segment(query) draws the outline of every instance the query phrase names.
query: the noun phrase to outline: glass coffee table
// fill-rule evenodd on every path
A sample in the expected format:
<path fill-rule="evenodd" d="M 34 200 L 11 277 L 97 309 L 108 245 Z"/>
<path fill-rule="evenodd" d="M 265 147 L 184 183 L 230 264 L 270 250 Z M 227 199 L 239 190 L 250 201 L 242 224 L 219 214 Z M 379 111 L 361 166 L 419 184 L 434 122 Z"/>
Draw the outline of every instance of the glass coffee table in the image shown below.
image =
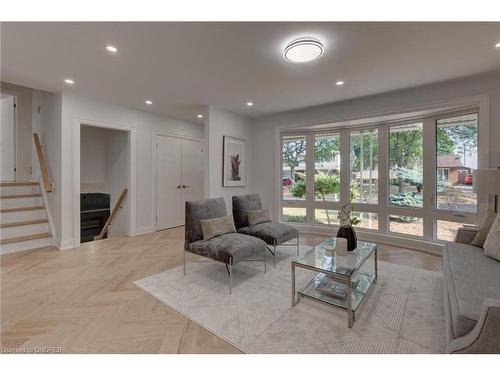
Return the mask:
<path fill-rule="evenodd" d="M 346 256 L 336 255 L 336 251 L 327 250 L 324 246 L 335 246 L 336 237 L 332 237 L 325 240 L 300 257 L 291 262 L 292 290 L 292 306 L 296 305 L 302 297 L 312 299 L 347 311 L 348 321 L 348 327 L 352 328 L 355 318 L 355 312 L 362 303 L 370 290 L 377 280 L 377 245 L 373 243 L 358 241 L 357 248 Z M 318 272 L 318 274 L 302 288 L 296 291 L 295 281 L 295 271 L 296 267 Z M 363 264 L 373 255 L 374 257 L 374 273 L 362 270 Z"/>

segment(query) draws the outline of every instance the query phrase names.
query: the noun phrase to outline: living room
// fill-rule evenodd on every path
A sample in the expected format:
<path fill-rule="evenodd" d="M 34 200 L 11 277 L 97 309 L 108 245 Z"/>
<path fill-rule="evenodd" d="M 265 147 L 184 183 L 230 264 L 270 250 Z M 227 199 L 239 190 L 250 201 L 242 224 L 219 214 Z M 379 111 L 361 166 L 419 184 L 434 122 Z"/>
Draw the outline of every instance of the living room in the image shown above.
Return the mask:
<path fill-rule="evenodd" d="M 98 19 L 89 15 L 77 22 L 62 10 L 57 22 L 35 15 L 20 22 L 15 10 L 1 22 L 1 90 L 2 98 L 1 149 L 1 349 L 3 354 L 212 354 L 199 362 L 217 360 L 219 354 L 251 354 L 264 366 L 284 358 L 261 354 L 315 354 L 319 365 L 343 355 L 403 354 L 407 364 L 418 363 L 419 354 L 438 354 L 436 366 L 447 366 L 453 354 L 497 354 L 487 358 L 496 361 L 500 352 L 500 141 L 500 21 L 486 17 L 468 18 L 459 13 L 435 22 L 418 12 L 417 19 L 355 16 L 346 4 L 347 19 L 319 20 L 312 16 L 266 19 L 255 15 L 241 23 L 238 15 L 230 12 L 225 20 L 180 16 L 180 22 L 128 15 Z M 482 356 L 466 356 L 471 367 Z"/>

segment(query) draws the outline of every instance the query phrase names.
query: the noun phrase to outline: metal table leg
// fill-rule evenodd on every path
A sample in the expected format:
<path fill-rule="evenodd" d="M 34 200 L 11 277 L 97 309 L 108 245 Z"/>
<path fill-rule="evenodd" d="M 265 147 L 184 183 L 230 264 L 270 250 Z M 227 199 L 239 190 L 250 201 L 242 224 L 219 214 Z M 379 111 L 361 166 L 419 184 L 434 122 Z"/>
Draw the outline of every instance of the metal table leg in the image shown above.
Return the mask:
<path fill-rule="evenodd" d="M 350 276 L 347 282 L 347 293 L 348 291 L 347 298 L 347 306 L 348 324 L 348 328 L 352 328 L 354 321 L 354 313 L 352 309 L 352 286 L 351 279 Z"/>
<path fill-rule="evenodd" d="M 292 288 L 292 307 L 296 305 L 296 300 L 295 281 L 295 265 L 292 261 L 291 266 L 291 270 Z"/>

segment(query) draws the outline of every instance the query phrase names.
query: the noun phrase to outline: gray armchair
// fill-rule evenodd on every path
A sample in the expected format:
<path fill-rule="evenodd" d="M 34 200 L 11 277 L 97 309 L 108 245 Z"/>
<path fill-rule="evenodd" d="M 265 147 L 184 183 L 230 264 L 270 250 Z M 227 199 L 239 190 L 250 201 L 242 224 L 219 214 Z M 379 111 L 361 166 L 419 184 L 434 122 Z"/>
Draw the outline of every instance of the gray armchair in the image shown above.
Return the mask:
<path fill-rule="evenodd" d="M 239 262 L 247 260 L 264 260 L 264 272 L 266 272 L 267 256 L 267 247 L 265 242 L 257 238 L 239 233 L 228 233 L 206 240 L 203 239 L 203 233 L 200 220 L 218 218 L 227 216 L 227 213 L 224 198 L 209 199 L 196 201 L 187 201 L 185 205 L 185 241 L 183 267 L 186 274 L 186 252 L 190 252 L 210 259 L 225 264 L 229 277 L 229 292 L 231 295 L 232 287 L 232 266 Z M 265 259 L 251 259 L 249 258 L 262 255 Z"/>
<path fill-rule="evenodd" d="M 271 222 L 261 223 L 253 226 L 249 226 L 248 215 L 249 210 L 262 210 L 262 204 L 259 194 L 250 195 L 232 196 L 233 215 L 235 226 L 238 232 L 244 234 L 259 238 L 266 242 L 266 244 L 274 248 L 269 250 L 273 256 L 275 268 L 276 264 L 276 246 L 295 246 L 297 251 L 297 257 L 299 254 L 299 231 L 292 227 L 284 224 Z M 296 243 L 288 244 L 284 243 L 296 238 Z"/>

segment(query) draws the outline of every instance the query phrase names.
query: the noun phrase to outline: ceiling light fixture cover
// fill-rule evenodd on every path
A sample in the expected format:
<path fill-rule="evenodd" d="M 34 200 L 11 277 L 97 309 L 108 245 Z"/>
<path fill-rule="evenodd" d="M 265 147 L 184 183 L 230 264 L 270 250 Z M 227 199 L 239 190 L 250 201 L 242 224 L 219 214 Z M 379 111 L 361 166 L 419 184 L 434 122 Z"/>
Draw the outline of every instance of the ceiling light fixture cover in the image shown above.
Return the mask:
<path fill-rule="evenodd" d="M 284 51 L 284 57 L 287 61 L 295 63 L 301 63 L 310 62 L 319 59 L 323 55 L 324 51 L 324 47 L 322 43 L 317 39 L 312 37 L 305 37 L 296 39 L 287 45 Z"/>
<path fill-rule="evenodd" d="M 113 53 L 117 53 L 117 51 L 118 51 L 116 47 L 111 45 L 107 45 L 106 48 L 109 52 Z"/>
<path fill-rule="evenodd" d="M 344 81 L 337 81 L 336 84 L 338 86 L 340 86 L 344 85 Z"/>

